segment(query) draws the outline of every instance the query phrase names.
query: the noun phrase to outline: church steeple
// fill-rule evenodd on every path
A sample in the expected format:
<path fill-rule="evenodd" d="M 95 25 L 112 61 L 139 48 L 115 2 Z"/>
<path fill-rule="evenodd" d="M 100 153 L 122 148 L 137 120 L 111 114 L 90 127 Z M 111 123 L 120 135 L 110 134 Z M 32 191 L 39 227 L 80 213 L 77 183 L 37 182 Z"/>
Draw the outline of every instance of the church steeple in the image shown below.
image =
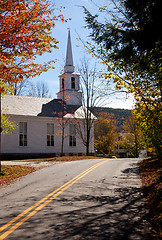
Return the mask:
<path fill-rule="evenodd" d="M 64 65 L 69 66 L 73 66 L 73 62 L 72 49 L 71 43 L 70 30 L 68 32 L 68 40 L 67 45 L 66 60 L 66 64 Z"/>
<path fill-rule="evenodd" d="M 64 68 L 65 72 L 74 72 L 73 58 L 72 51 L 71 38 L 70 34 L 70 30 L 68 30 L 68 39 L 67 46 L 66 57 L 66 61 L 65 66 Z"/>
<path fill-rule="evenodd" d="M 68 38 L 66 54 L 66 60 L 64 68 L 64 73 L 59 76 L 60 86 L 60 90 L 57 94 L 57 98 L 65 101 L 67 105 L 82 105 L 82 92 L 80 89 L 80 74 L 75 72 L 74 71 L 73 58 L 72 51 L 72 47 L 70 34 L 70 30 L 68 30 Z"/>

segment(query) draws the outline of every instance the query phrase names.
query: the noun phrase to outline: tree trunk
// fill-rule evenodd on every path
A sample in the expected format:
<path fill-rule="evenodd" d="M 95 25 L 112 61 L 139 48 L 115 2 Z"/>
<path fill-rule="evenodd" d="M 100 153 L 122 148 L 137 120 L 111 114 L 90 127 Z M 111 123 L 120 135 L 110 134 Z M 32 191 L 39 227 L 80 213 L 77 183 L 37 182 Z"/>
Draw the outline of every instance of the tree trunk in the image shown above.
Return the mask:
<path fill-rule="evenodd" d="M 89 142 L 87 142 L 86 147 L 86 156 L 89 156 Z"/>
<path fill-rule="evenodd" d="M 89 151 L 90 139 L 90 135 L 89 122 L 87 124 L 87 135 L 86 148 L 86 155 L 89 156 Z"/>
<path fill-rule="evenodd" d="M 64 145 L 64 136 L 62 135 L 61 150 L 61 155 L 63 155 Z"/>
<path fill-rule="evenodd" d="M 64 127 L 63 118 L 62 120 L 62 130 L 61 143 L 61 155 L 63 155 L 64 149 Z"/>
<path fill-rule="evenodd" d="M 135 157 L 138 158 L 139 156 L 138 145 L 138 141 L 137 137 L 136 128 L 135 129 L 135 133 L 134 131 L 135 137 Z"/>
<path fill-rule="evenodd" d="M 2 128 L 1 125 L 2 127 L 1 118 L 1 88 L 0 90 L 0 174 L 2 172 L 1 161 L 1 136 Z"/>

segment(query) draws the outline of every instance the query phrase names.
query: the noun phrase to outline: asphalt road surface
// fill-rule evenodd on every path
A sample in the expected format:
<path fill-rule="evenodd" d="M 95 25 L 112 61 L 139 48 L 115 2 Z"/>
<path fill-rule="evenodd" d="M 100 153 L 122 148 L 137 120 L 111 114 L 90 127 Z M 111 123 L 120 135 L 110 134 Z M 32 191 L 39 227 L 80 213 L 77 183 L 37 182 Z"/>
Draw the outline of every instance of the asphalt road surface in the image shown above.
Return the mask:
<path fill-rule="evenodd" d="M 141 184 L 137 164 L 139 159 L 94 159 L 79 161 L 60 163 L 42 169 L 24 177 L 12 184 L 6 187 L 0 188 L 0 239 L 21 240 L 27 239 L 38 240 L 61 240 L 82 240 L 86 239 L 97 240 L 152 240 L 152 234 L 153 232 L 147 219 L 147 213 L 144 206 L 144 200 L 141 188 Z"/>

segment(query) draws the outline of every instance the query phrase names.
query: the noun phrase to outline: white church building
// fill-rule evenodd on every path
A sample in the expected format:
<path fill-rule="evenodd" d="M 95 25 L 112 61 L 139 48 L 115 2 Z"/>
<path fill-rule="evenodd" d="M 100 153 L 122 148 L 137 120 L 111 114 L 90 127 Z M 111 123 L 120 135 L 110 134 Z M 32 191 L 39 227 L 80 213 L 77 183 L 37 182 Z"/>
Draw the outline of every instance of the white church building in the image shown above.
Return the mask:
<path fill-rule="evenodd" d="M 80 75 L 74 71 L 73 57 L 72 52 L 71 39 L 69 30 L 68 35 L 68 39 L 66 57 L 66 61 L 64 69 L 64 73 L 59 76 L 59 91 L 57 94 L 57 99 L 47 98 L 42 98 L 23 96 L 5 95 L 2 99 L 2 112 L 8 116 L 10 120 L 14 122 L 17 126 L 11 134 L 2 134 L 1 145 L 2 158 L 9 158 L 15 156 L 21 158 L 43 156 L 54 156 L 62 154 L 69 155 L 86 155 L 86 147 L 82 138 L 86 138 L 86 133 L 83 128 L 81 134 L 77 129 L 85 127 L 85 110 L 82 105 L 82 92 L 80 89 Z M 89 152 L 92 156 L 94 153 L 94 123 L 91 129 Z M 93 114 L 91 118 L 96 118 Z"/>

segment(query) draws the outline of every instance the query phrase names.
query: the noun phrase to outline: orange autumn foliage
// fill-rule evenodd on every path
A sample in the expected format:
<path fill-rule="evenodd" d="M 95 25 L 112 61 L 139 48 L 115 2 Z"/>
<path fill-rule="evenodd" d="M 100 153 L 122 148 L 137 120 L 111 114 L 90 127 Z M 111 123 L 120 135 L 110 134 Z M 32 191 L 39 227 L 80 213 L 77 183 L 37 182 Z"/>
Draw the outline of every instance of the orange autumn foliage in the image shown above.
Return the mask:
<path fill-rule="evenodd" d="M 62 22 L 66 21 L 63 15 L 59 13 L 58 17 L 54 14 L 54 10 L 49 0 L 0 0 L 0 63 L 0 72 L 1 86 L 7 82 L 9 83 L 13 82 L 22 81 L 24 77 L 32 77 L 38 75 L 44 71 L 47 71 L 51 66 L 54 61 L 47 62 L 42 64 L 38 64 L 34 62 L 36 56 L 41 55 L 47 52 L 51 52 L 52 48 L 57 48 L 57 41 L 52 35 L 52 30 L 55 26 L 55 22 L 60 19 Z"/>

